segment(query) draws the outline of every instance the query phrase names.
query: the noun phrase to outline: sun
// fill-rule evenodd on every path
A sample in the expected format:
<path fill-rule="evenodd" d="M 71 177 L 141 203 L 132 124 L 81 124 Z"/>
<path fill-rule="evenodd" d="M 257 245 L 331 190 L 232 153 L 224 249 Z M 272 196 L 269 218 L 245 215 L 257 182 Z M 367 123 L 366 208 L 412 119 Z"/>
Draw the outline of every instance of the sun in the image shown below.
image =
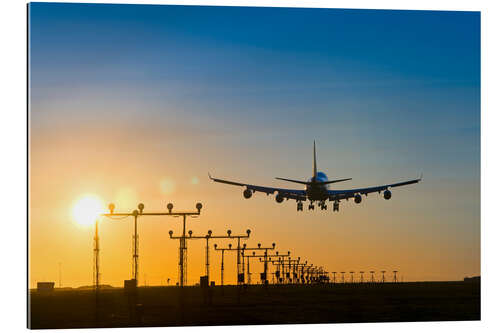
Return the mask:
<path fill-rule="evenodd" d="M 104 207 L 103 203 L 100 198 L 95 195 L 91 194 L 86 194 L 79 198 L 74 204 L 72 210 L 72 216 L 73 220 L 79 224 L 84 226 L 91 225 L 95 222 L 99 215 L 99 214 L 103 212 Z"/>

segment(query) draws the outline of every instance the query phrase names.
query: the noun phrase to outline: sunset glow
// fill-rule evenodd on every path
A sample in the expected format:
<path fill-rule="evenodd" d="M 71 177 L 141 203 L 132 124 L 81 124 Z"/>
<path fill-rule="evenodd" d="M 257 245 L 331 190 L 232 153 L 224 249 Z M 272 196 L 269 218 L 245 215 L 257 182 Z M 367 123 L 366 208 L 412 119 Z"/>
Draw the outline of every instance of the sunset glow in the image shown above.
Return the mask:
<path fill-rule="evenodd" d="M 73 206 L 72 211 L 72 217 L 74 221 L 83 226 L 87 226 L 93 224 L 99 216 L 99 214 L 103 212 L 104 207 L 101 199 L 94 195 L 87 194 L 78 199 Z"/>

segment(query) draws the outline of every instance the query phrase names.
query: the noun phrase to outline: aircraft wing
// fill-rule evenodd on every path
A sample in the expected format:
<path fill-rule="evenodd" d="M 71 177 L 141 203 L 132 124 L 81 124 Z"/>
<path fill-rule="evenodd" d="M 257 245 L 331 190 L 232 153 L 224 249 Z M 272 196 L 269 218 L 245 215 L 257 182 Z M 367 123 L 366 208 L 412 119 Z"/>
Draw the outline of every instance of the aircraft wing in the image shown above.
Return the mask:
<path fill-rule="evenodd" d="M 209 178 L 215 182 L 232 185 L 245 187 L 253 192 L 262 192 L 268 194 L 273 194 L 277 191 L 283 198 L 288 199 L 298 200 L 305 201 L 306 199 L 306 194 L 305 190 L 285 189 L 284 188 L 268 187 L 261 186 L 249 184 L 236 182 L 227 180 L 214 178 L 209 174 Z"/>
<path fill-rule="evenodd" d="M 422 178 L 418 178 L 420 179 L 415 179 L 397 183 L 378 186 L 372 187 L 353 189 L 343 190 L 332 190 L 328 191 L 329 195 L 329 199 L 330 201 L 346 199 L 353 197 L 357 194 L 363 194 L 367 195 L 368 193 L 379 192 L 384 191 L 390 188 L 395 187 L 403 186 L 413 184 L 420 182 Z"/>

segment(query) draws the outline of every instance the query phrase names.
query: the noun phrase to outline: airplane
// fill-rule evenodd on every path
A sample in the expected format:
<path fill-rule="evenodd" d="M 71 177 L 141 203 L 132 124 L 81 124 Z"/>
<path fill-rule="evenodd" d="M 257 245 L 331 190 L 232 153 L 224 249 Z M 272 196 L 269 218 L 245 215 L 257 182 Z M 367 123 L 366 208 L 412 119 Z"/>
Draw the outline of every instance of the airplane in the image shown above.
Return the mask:
<path fill-rule="evenodd" d="M 361 203 L 363 193 L 366 197 L 370 193 L 378 192 L 380 194 L 383 190 L 383 195 L 384 199 L 389 200 L 392 196 L 390 188 L 408 185 L 417 183 L 422 180 L 422 175 L 416 179 L 390 184 L 372 187 L 342 190 L 330 190 L 329 185 L 335 183 L 351 180 L 353 178 L 346 178 L 333 180 L 329 180 L 325 173 L 317 170 L 316 155 L 316 146 L 314 140 L 313 145 L 313 164 L 312 177 L 305 181 L 276 177 L 276 179 L 305 185 L 305 189 L 290 189 L 260 186 L 242 183 L 221 179 L 213 178 L 209 172 L 208 176 L 212 181 L 231 185 L 247 187 L 243 192 L 244 198 L 249 199 L 256 192 L 262 192 L 268 195 L 277 192 L 275 199 L 277 203 L 281 203 L 286 199 L 296 200 L 297 204 L 297 211 L 303 211 L 303 201 L 311 201 L 307 209 L 314 210 L 314 202 L 318 201 L 318 206 L 322 211 L 327 209 L 326 201 L 333 201 L 333 211 L 339 211 L 339 204 L 342 199 L 348 201 L 349 198 L 354 198 L 354 202 L 358 204 Z"/>

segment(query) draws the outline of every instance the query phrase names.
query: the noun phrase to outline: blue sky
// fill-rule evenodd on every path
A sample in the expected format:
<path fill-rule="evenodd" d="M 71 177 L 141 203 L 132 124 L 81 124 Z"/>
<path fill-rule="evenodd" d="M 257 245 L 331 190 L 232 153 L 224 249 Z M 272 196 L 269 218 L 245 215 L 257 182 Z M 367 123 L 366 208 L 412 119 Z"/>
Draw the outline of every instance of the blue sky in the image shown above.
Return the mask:
<path fill-rule="evenodd" d="M 354 177 L 353 181 L 345 186 L 369 186 L 424 174 L 425 185 L 402 191 L 404 197 L 390 218 L 374 206 L 359 214 L 381 214 L 380 219 L 397 219 L 408 214 L 408 207 L 425 214 L 413 217 L 416 238 L 442 231 L 444 238 L 426 239 L 430 246 L 442 243 L 451 229 L 458 235 L 450 248 L 450 265 L 457 265 L 463 252 L 473 257 L 467 270 L 477 272 L 479 268 L 480 91 L 480 14 L 476 12 L 410 11 L 123 5 L 32 3 L 29 8 L 31 97 L 32 167 L 42 174 L 58 173 L 46 156 L 61 158 L 68 166 L 76 162 L 66 154 L 69 150 L 110 167 L 112 162 L 139 159 L 141 167 L 149 166 L 152 179 L 166 176 L 179 184 L 183 178 L 196 177 L 200 180 L 199 189 L 176 194 L 188 198 L 205 191 L 215 198 L 233 201 L 237 208 L 246 211 L 258 203 L 243 201 L 239 189 L 219 187 L 206 181 L 206 172 L 210 171 L 217 176 L 256 183 L 284 186 L 272 177 L 306 178 L 310 175 L 312 140 L 317 139 L 319 167 L 331 178 Z M 262 219 L 271 211 L 282 212 L 286 218 L 297 219 L 293 205 L 279 207 L 270 199 L 255 218 Z M 86 165 L 85 169 L 73 168 L 68 179 L 90 179 L 102 170 Z M 131 180 L 139 168 L 127 162 L 115 176 Z M 172 155 L 182 168 L 172 166 Z M 346 221 L 358 215 L 347 215 Z M 330 217 L 316 217 L 323 221 Z"/>

